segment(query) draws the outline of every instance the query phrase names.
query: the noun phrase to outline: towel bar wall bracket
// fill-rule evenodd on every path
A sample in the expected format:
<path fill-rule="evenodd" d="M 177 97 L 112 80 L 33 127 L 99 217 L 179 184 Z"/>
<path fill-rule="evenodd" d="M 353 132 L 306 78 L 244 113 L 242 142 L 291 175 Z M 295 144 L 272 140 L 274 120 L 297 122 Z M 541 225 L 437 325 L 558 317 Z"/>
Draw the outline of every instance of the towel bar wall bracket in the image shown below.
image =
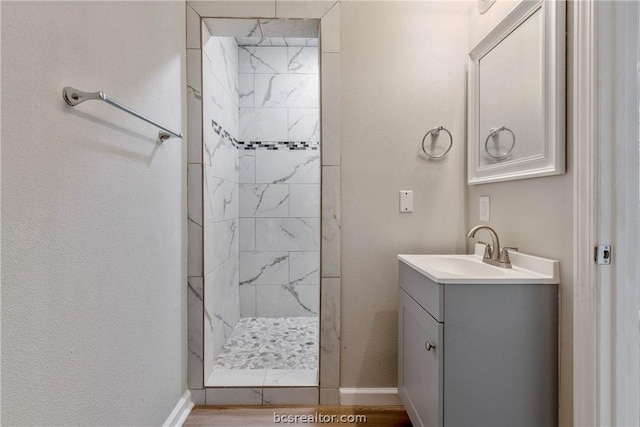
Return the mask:
<path fill-rule="evenodd" d="M 161 129 L 158 134 L 158 139 L 163 142 L 172 136 L 183 138 L 183 134 L 176 132 L 137 112 L 125 106 L 110 98 L 103 91 L 93 92 L 84 92 L 71 87 L 65 87 L 63 90 L 63 98 L 68 105 L 74 107 L 83 102 L 90 100 L 99 100 L 107 103 L 140 119 Z"/>

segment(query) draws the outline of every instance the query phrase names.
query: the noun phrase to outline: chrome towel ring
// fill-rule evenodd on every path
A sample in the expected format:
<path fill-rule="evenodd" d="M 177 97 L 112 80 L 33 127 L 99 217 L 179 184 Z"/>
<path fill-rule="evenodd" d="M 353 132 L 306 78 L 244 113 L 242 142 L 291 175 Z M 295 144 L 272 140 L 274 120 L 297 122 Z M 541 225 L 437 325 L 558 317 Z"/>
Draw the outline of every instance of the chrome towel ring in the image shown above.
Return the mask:
<path fill-rule="evenodd" d="M 453 141 L 451 133 L 447 129 L 442 126 L 440 126 L 427 131 L 422 140 L 422 149 L 425 154 L 430 158 L 435 159 L 440 159 L 446 156 L 452 147 Z M 444 131 L 449 135 L 450 141 L 448 146 L 446 150 L 440 155 L 435 155 L 427 151 L 425 147 L 425 141 L 428 135 L 432 135 L 436 137 L 436 138 L 440 135 L 440 131 Z"/>
<path fill-rule="evenodd" d="M 516 140 L 516 136 L 512 130 L 504 126 L 498 128 L 491 128 L 490 132 L 485 141 L 485 150 L 489 156 L 497 160 L 502 160 L 509 156 L 513 150 L 515 146 Z M 499 153 L 495 154 L 491 153 L 489 149 L 488 144 L 490 138 L 495 138 L 501 131 L 506 131 L 510 133 L 512 137 L 512 142 L 510 147 L 505 153 L 501 154 Z"/>

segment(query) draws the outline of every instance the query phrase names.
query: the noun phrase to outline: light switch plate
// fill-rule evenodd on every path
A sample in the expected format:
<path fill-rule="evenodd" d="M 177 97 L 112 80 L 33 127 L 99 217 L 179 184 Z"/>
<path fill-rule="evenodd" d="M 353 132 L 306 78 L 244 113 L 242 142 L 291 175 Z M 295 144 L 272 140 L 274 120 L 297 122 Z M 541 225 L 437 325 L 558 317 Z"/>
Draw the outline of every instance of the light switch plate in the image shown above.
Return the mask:
<path fill-rule="evenodd" d="M 488 196 L 480 196 L 479 199 L 479 221 L 483 221 L 488 222 L 490 221 L 490 197 Z"/>
<path fill-rule="evenodd" d="M 413 190 L 401 190 L 399 200 L 400 204 L 399 209 L 401 213 L 409 213 L 413 211 Z"/>

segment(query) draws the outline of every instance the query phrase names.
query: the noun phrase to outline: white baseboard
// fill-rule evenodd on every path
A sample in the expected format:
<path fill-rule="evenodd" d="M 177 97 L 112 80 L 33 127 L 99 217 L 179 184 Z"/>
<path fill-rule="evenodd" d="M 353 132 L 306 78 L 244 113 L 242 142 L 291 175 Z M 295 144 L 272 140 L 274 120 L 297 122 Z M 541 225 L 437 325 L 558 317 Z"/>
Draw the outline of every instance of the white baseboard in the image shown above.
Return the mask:
<path fill-rule="evenodd" d="M 191 392 L 187 389 L 181 398 L 178 402 L 169 416 L 165 422 L 164 421 L 163 427 L 181 427 L 191 411 L 194 406 L 194 404 L 191 399 Z"/>
<path fill-rule="evenodd" d="M 403 405 L 399 397 L 397 388 L 340 388 L 340 404 L 343 405 Z"/>

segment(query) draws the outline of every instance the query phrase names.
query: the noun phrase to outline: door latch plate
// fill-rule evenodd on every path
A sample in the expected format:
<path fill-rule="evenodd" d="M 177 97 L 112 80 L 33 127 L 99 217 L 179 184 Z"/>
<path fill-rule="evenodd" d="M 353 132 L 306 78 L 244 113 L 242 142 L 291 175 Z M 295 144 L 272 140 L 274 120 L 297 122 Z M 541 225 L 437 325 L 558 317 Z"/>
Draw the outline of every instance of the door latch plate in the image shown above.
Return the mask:
<path fill-rule="evenodd" d="M 601 265 L 611 265 L 611 245 L 597 245 L 595 252 L 595 258 L 596 264 Z"/>

